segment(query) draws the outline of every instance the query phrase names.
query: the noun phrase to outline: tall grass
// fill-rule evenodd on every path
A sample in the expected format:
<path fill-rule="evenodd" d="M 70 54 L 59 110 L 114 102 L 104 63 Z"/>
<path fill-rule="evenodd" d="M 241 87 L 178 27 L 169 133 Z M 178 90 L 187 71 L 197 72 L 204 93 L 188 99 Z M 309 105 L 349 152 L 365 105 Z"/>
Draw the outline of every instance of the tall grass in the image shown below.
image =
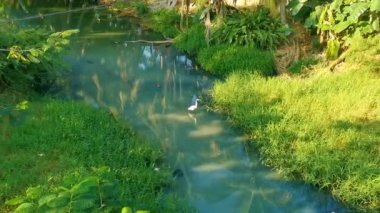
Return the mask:
<path fill-rule="evenodd" d="M 48 188 L 52 191 L 57 190 L 58 186 L 71 187 L 84 177 L 98 175 L 97 171 L 106 169 L 108 176 L 113 178 L 119 183 L 120 197 L 123 205 L 132 207 L 136 209 L 148 209 L 154 212 L 176 212 L 180 207 L 173 202 L 166 203 L 164 198 L 163 189 L 170 183 L 168 177 L 169 173 L 162 164 L 162 153 L 145 142 L 129 127 L 114 119 L 108 112 L 95 110 L 81 103 L 57 101 L 32 103 L 22 124 L 12 125 L 6 130 L 7 134 L 0 140 L 0 212 L 7 211 L 4 202 L 18 195 L 24 194 L 25 189 L 31 186 L 41 185 Z M 161 169 L 155 172 L 155 166 Z"/>
<path fill-rule="evenodd" d="M 233 46 L 218 45 L 207 48 L 201 49 L 198 55 L 197 60 L 205 70 L 215 75 L 220 76 L 226 76 L 232 72 L 243 72 L 258 73 L 266 76 L 275 75 L 275 67 L 272 53 L 269 51 L 264 51 L 249 47 Z"/>
<path fill-rule="evenodd" d="M 366 61 L 371 64 L 360 64 L 353 60 L 347 62 L 341 69 L 345 72 L 315 74 L 305 78 L 284 78 L 280 76 L 272 78 L 264 78 L 257 75 L 236 73 L 229 76 L 225 82 L 219 82 L 214 86 L 212 94 L 215 108 L 228 114 L 232 121 L 247 132 L 250 136 L 253 144 L 257 146 L 266 164 L 273 166 L 286 176 L 297 179 L 301 179 L 307 182 L 332 191 L 333 195 L 354 208 L 375 212 L 380 210 L 380 103 L 380 77 L 378 73 L 379 60 L 366 60 L 377 56 L 372 55 L 368 56 L 359 51 L 363 55 L 355 57 Z M 363 40 L 362 46 L 366 44 Z M 371 48 L 380 48 L 375 46 Z"/>
<path fill-rule="evenodd" d="M 195 55 L 200 52 L 200 50 L 207 47 L 207 44 L 205 38 L 205 27 L 199 23 L 195 24 L 188 29 L 188 30 L 181 33 L 175 38 L 175 43 L 176 48 L 182 51 L 186 52 L 191 55 Z"/>
<path fill-rule="evenodd" d="M 160 10 L 153 13 L 149 21 L 149 26 L 155 31 L 161 33 L 164 37 L 168 37 L 173 38 L 179 34 L 180 33 L 179 29 L 180 19 L 180 15 L 174 10 L 168 10 L 162 9 L 164 10 Z"/>

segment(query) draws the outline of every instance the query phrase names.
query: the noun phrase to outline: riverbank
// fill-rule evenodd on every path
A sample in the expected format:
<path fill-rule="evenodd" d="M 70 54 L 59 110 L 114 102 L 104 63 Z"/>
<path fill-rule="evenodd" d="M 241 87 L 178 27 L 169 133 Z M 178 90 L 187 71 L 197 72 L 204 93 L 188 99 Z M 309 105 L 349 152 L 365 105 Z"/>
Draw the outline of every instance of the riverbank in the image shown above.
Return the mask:
<path fill-rule="evenodd" d="M 292 77 L 279 76 L 271 78 L 264 78 L 257 75 L 243 74 L 233 74 L 215 85 L 212 92 L 213 105 L 216 110 L 226 113 L 233 123 L 244 130 L 251 139 L 251 143 L 261 155 L 264 163 L 273 167 L 282 174 L 293 179 L 300 179 L 324 189 L 329 189 L 335 197 L 355 209 L 371 212 L 377 212 L 380 208 L 380 180 L 380 152 L 379 147 L 380 133 L 380 93 L 379 60 L 373 60 L 379 50 L 377 43 L 379 36 L 378 38 L 358 41 L 362 46 L 352 47 L 351 55 L 336 73 L 330 73 L 327 69 L 317 65 L 313 68 L 308 68 L 315 73 L 305 77 L 296 76 Z"/>
<path fill-rule="evenodd" d="M 176 36 L 174 44 L 177 48 L 194 56 L 205 70 L 211 74 L 226 78 L 215 85 L 211 93 L 214 109 L 227 115 L 235 125 L 244 130 L 250 136 L 254 151 L 260 153 L 264 163 L 273 167 L 283 175 L 291 179 L 302 180 L 323 189 L 330 190 L 336 198 L 357 211 L 375 212 L 380 210 L 380 180 L 379 138 L 380 127 L 379 123 L 380 115 L 379 107 L 380 87 L 378 48 L 379 36 L 374 38 L 353 40 L 345 62 L 336 67 L 333 74 L 325 60 L 313 59 L 318 57 L 310 56 L 295 62 L 284 75 L 265 77 L 273 74 L 273 70 L 265 66 L 274 66 L 270 53 L 261 52 L 263 58 L 266 53 L 268 61 L 263 66 L 255 67 L 260 56 L 247 56 L 246 52 L 254 55 L 256 51 L 244 51 L 246 47 L 233 47 L 213 46 L 208 49 L 204 37 L 204 27 L 195 23 L 186 31 Z"/>
<path fill-rule="evenodd" d="M 134 210 L 147 210 L 153 212 L 171 212 L 186 211 L 185 205 L 178 205 L 177 199 L 165 195 L 164 189 L 170 186 L 170 172 L 163 163 L 163 153 L 149 144 L 126 124 L 104 110 L 94 109 L 84 103 L 45 98 L 25 105 L 25 110 L 17 112 L 17 117 L 10 120 L 8 127 L 2 128 L 1 143 L 0 157 L 1 165 L 0 173 L 1 181 L 0 188 L 1 212 L 6 212 L 21 204 L 32 203 L 31 209 L 48 210 L 67 208 L 76 202 L 85 206 L 70 207 L 84 210 L 88 210 L 100 208 L 104 210 L 119 210 L 127 206 Z M 103 190 L 99 198 L 92 184 L 95 179 L 100 184 L 104 184 L 98 190 Z M 66 191 L 72 194 L 78 193 L 78 197 L 62 197 Z M 46 195 L 50 195 L 49 200 L 42 202 L 46 198 Z M 5 121 L 6 117 L 2 117 L 2 125 Z"/>

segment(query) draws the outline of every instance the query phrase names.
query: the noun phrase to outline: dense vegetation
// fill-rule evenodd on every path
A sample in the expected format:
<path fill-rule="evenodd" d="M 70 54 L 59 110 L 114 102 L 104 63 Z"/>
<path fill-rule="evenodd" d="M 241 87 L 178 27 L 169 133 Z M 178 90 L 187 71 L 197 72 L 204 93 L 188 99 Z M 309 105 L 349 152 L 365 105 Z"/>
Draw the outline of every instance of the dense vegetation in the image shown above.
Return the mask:
<path fill-rule="evenodd" d="M 235 74 L 228 77 L 226 81 L 216 84 L 212 94 L 216 109 L 228 113 L 234 123 L 249 133 L 254 145 L 258 146 L 265 163 L 276 167 L 283 174 L 332 190 L 333 194 L 350 205 L 373 211 L 380 207 L 379 197 L 380 154 L 378 149 L 380 138 L 378 133 L 380 129 L 379 121 L 380 79 L 378 75 L 380 63 L 372 60 L 369 64 L 362 63 L 357 58 L 344 66 L 345 71 L 337 74 L 326 73 L 319 75 L 313 75 L 307 78 L 296 78 L 290 79 L 278 77 L 267 79 L 254 75 L 243 75 Z M 356 41 L 375 52 L 380 51 L 379 46 L 374 44 L 380 41 L 380 35 L 370 43 L 363 40 Z M 366 52 L 359 51 L 352 49 L 352 57 L 363 56 Z"/>
<path fill-rule="evenodd" d="M 104 110 L 96 110 L 82 103 L 57 100 L 43 96 L 51 89 L 65 83 L 65 66 L 61 56 L 70 43 L 70 37 L 79 30 L 69 30 L 61 32 L 54 32 L 43 27 L 35 28 L 20 27 L 7 19 L 8 15 L 3 15 L 4 2 L 0 2 L 0 14 L 2 26 L 0 30 L 0 185 L 0 212 L 48 212 L 137 212 L 141 213 L 154 212 L 169 212 L 190 211 L 186 205 L 179 203 L 177 198 L 163 191 L 171 185 L 170 174 L 163 162 L 163 154 L 155 147 L 150 146 L 127 125 Z M 26 11 L 28 6 L 19 1 L 19 5 Z"/>
<path fill-rule="evenodd" d="M 182 29 L 184 25 L 175 10 L 161 10 L 152 14 L 145 3 L 139 3 L 134 6 L 138 16 L 149 19 L 151 27 L 166 37 L 175 38 L 175 45 L 181 50 L 193 55 L 206 71 L 223 79 L 214 86 L 211 97 L 214 109 L 227 114 L 233 123 L 244 130 L 251 137 L 251 143 L 260 153 L 264 163 L 272 166 L 287 177 L 301 180 L 331 191 L 337 198 L 356 210 L 375 212 L 380 211 L 380 134 L 380 86 L 380 38 L 379 34 L 380 0 L 336 0 L 332 1 L 292 0 L 288 6 L 294 19 L 302 22 L 314 37 L 318 37 L 318 44 L 326 49 L 318 55 L 310 55 L 292 63 L 288 68 L 288 72 L 302 75 L 276 75 L 273 54 L 277 47 L 286 42 L 291 31 L 262 7 L 248 12 L 229 8 L 222 1 L 218 0 L 213 4 L 206 4 L 202 0 L 194 21 Z M 5 142 L 0 157 L 1 161 L 0 178 L 7 180 L 0 187 L 0 202 L 23 193 L 32 182 L 35 187 L 26 190 L 26 195 L 7 202 L 16 205 L 23 203 L 24 208 L 53 208 L 58 207 L 71 208 L 77 200 L 67 197 L 69 193 L 87 197 L 83 205 L 74 207 L 91 209 L 100 206 L 105 202 L 112 208 L 119 209 L 124 206 L 155 211 L 177 212 L 179 207 L 163 198 L 162 188 L 168 183 L 164 180 L 168 173 L 152 171 L 160 163 L 161 153 L 142 143 L 131 129 L 116 122 L 106 112 L 94 113 L 94 110 L 80 104 L 70 102 L 51 101 L 42 103 L 34 103 L 24 118 L 20 110 L 26 108 L 28 102 L 22 102 L 10 110 L 6 118 L 18 115 L 8 126 L 0 128 Z M 54 69 L 48 56 L 56 54 L 56 48 L 48 39 L 60 39 L 59 47 L 68 44 L 62 33 L 50 35 L 45 31 L 25 34 L 35 36 L 37 40 L 26 39 L 18 44 L 13 40 L 23 40 L 18 37 L 8 41 L 13 36 L 19 36 L 13 26 L 7 26 L 0 37 L 4 50 L 0 55 L 0 82 L 10 88 L 19 84 L 34 88 L 55 82 L 57 78 L 51 74 Z M 93 133 L 91 129 L 104 128 L 104 132 Z M 100 194 L 110 199 L 100 199 L 93 194 Z M 96 142 L 97 146 L 89 146 L 89 140 Z M 17 99 L 12 96 L 0 95 L 11 100 Z M 54 129 L 46 129 L 51 123 L 56 125 Z M 109 146 L 109 140 L 118 146 Z M 48 73 L 52 78 L 42 78 Z M 24 169 L 20 171 L 12 169 L 16 167 Z M 37 121 L 36 116 L 44 118 Z M 146 188 L 144 182 L 150 183 Z M 327 60 L 318 56 L 323 55 Z M 83 194 L 76 192 L 82 190 Z"/>
<path fill-rule="evenodd" d="M 301 21 L 314 37 L 319 37 L 312 41 L 325 48 L 323 54 L 326 59 L 321 58 L 318 49 L 315 55 L 308 55 L 292 63 L 288 68 L 289 73 L 298 74 L 265 78 L 273 74 L 273 60 L 270 52 L 261 51 L 266 49 L 274 50 L 285 41 L 290 31 L 276 19 L 272 20 L 266 9 L 247 12 L 240 12 L 224 10 L 224 17 L 219 19 L 222 3 L 217 9 L 215 5 L 203 6 L 200 18 L 206 23 L 191 23 L 189 28 L 176 37 L 175 44 L 178 48 L 196 57 L 197 61 L 206 71 L 226 79 L 217 83 L 212 90 L 212 99 L 215 110 L 226 113 L 234 124 L 242 129 L 251 137 L 252 145 L 260 151 L 264 163 L 272 166 L 289 178 L 300 179 L 324 189 L 332 190 L 333 195 L 354 209 L 375 212 L 380 210 L 380 187 L 379 134 L 380 130 L 379 117 L 380 84 L 379 71 L 379 22 L 380 2 L 375 0 L 357 1 L 336 0 L 331 2 L 321 1 L 300 1 L 294 0 L 288 6 L 295 20 Z M 255 29 L 261 24 L 266 25 Z"/>
<path fill-rule="evenodd" d="M 4 204 L 5 200 L 18 196 L 19 197 L 5 203 L 15 205 L 22 203 L 28 203 L 35 211 L 44 212 L 50 209 L 64 209 L 74 211 L 88 211 L 98 209 L 104 211 L 119 210 L 124 206 L 128 206 L 135 210 L 150 210 L 154 212 L 176 212 L 181 211 L 168 199 L 164 199 L 163 189 L 169 184 L 167 177 L 169 173 L 162 165 L 162 153 L 148 145 L 129 127 L 116 120 L 106 111 L 93 109 L 85 104 L 72 102 L 67 102 L 49 99 L 48 102 L 36 102 L 31 104 L 22 123 L 7 129 L 2 139 L 2 148 L 0 152 L 1 166 L 0 203 Z M 21 196 L 29 186 L 35 186 L 26 190 L 26 196 Z"/>

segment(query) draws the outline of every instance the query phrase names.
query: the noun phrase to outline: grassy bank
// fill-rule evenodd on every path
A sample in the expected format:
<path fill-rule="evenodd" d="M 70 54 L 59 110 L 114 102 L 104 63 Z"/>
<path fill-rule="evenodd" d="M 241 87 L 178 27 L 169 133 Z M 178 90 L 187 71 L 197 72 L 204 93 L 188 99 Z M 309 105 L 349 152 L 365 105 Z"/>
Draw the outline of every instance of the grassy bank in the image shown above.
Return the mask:
<path fill-rule="evenodd" d="M 161 163 L 163 155 L 160 151 L 150 146 L 129 127 L 111 116 L 108 112 L 91 108 L 81 103 L 50 100 L 41 102 L 33 102 L 26 111 L 18 115 L 22 120 L 17 123 L 10 123 L 1 136 L 0 162 L 0 212 L 7 212 L 15 207 L 4 205 L 5 201 L 18 196 L 19 198 L 7 202 L 16 206 L 21 203 L 31 203 L 41 211 L 60 208 L 67 210 L 78 199 L 82 205 L 78 207 L 78 211 L 100 210 L 105 211 L 119 211 L 124 206 L 128 206 L 135 210 L 149 210 L 153 212 L 173 212 L 184 211 L 185 207 L 180 207 L 175 199 L 167 198 L 162 191 L 170 184 L 168 177 L 169 173 Z M 64 196 L 66 192 L 71 192 L 71 199 L 59 199 L 60 195 Z M 53 195 L 48 202 L 46 200 L 46 195 Z M 79 198 L 72 197 L 76 192 Z"/>
<path fill-rule="evenodd" d="M 374 60 L 378 55 L 380 46 L 374 45 L 379 39 L 379 35 L 376 39 L 356 42 L 361 45 L 353 45 L 345 64 L 340 67 L 338 73 L 331 73 L 326 70 L 318 69 L 308 77 L 281 77 L 265 78 L 252 74 L 234 74 L 228 77 L 226 81 L 217 83 L 214 87 L 212 94 L 215 108 L 228 114 L 234 124 L 242 128 L 250 137 L 254 146 L 259 150 L 265 163 L 274 167 L 283 174 L 291 178 L 300 179 L 323 188 L 331 190 L 334 196 L 354 208 L 374 212 L 380 210 L 380 115 L 380 91 L 379 60 Z"/>

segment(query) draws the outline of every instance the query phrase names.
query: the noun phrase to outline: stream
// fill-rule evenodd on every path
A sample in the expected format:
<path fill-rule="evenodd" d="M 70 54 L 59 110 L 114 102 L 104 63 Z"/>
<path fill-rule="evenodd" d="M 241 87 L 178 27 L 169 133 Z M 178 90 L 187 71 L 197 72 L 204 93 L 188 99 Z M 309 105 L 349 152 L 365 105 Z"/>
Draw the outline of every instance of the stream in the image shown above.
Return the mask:
<path fill-rule="evenodd" d="M 141 28 L 139 20 L 112 15 L 103 9 L 94 9 L 77 12 L 58 14 L 68 7 L 39 7 L 30 10 L 28 15 L 21 8 L 13 11 L 18 17 L 41 13 L 57 12 L 57 15 L 23 21 L 22 23 L 34 26 L 44 24 L 58 31 L 75 28 L 80 29 L 80 34 L 72 41 L 72 46 L 65 59 L 70 66 L 69 83 L 62 93 L 67 99 L 82 100 L 96 108 L 105 108 L 127 120 L 139 132 L 155 144 L 164 150 L 168 162 L 175 174 L 174 194 L 189 200 L 190 204 L 201 212 L 217 212 L 221 213 L 248 212 L 348 212 L 345 207 L 333 199 L 331 195 L 301 182 L 286 181 L 275 171 L 262 165 L 258 156 L 246 152 L 244 146 L 245 139 L 243 134 L 231 126 L 224 116 L 208 111 L 202 99 L 196 112 L 190 114 L 187 109 L 191 104 L 193 96 L 199 97 L 210 89 L 215 79 L 200 70 L 190 58 L 167 44 L 129 43 L 124 41 L 139 40 L 164 40 L 157 34 Z"/>

